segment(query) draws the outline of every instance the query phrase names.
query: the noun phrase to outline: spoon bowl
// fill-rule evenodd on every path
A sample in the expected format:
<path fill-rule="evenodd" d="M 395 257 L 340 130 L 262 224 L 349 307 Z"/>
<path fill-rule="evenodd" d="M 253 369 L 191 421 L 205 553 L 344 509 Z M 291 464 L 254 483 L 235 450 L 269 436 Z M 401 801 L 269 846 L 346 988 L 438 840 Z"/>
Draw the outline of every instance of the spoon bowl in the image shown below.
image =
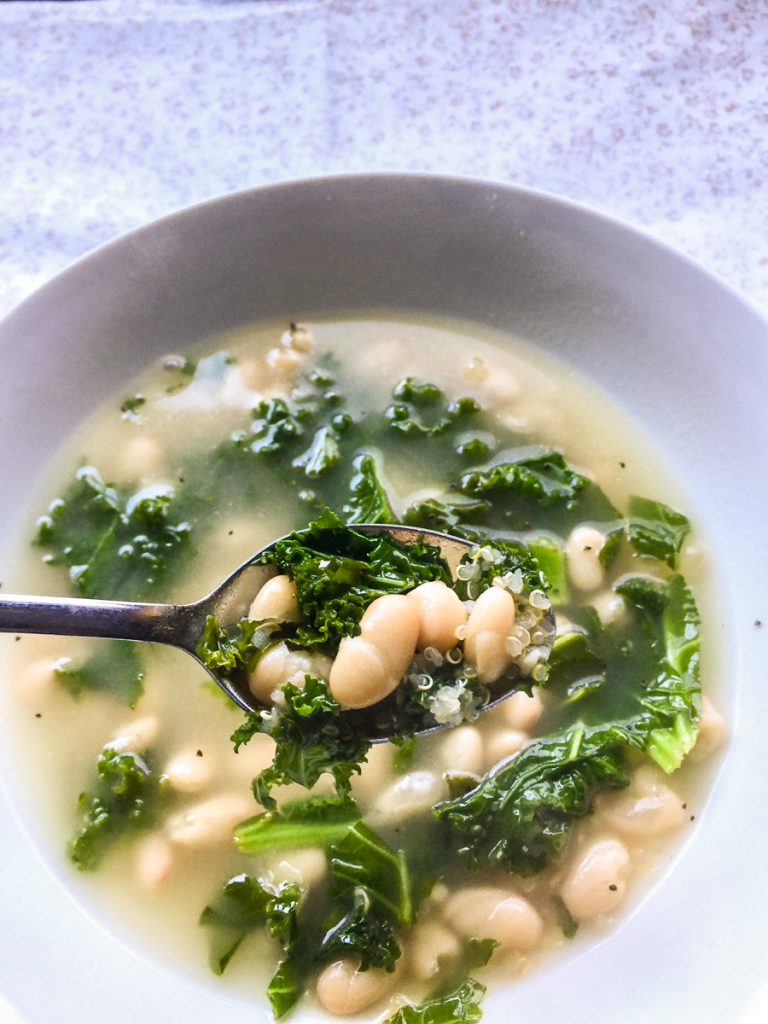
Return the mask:
<path fill-rule="evenodd" d="M 246 616 L 255 597 L 273 573 L 273 566 L 262 560 L 280 541 L 276 540 L 253 555 L 208 595 L 197 602 L 186 604 L 158 604 L 75 598 L 57 598 L 11 595 L 0 596 L 0 632 L 30 633 L 90 637 L 159 643 L 179 648 L 191 654 L 227 696 L 243 711 L 256 713 L 270 709 L 252 694 L 246 682 L 221 675 L 210 668 L 197 653 L 206 622 L 212 615 L 224 630 L 231 631 Z M 354 530 L 372 534 L 385 533 L 400 543 L 411 544 L 421 541 L 437 547 L 454 580 L 461 561 L 475 546 L 472 542 L 428 529 L 380 524 L 355 524 Z M 373 741 L 385 741 L 401 728 L 397 716 L 386 702 L 354 713 L 356 727 Z M 515 691 L 511 685 L 494 687 L 492 697 L 482 710 L 494 706 Z M 542 646 L 551 648 L 554 638 L 554 614 L 551 610 L 544 619 L 549 621 L 548 642 Z M 439 731 L 447 726 L 436 725 L 418 733 Z"/>

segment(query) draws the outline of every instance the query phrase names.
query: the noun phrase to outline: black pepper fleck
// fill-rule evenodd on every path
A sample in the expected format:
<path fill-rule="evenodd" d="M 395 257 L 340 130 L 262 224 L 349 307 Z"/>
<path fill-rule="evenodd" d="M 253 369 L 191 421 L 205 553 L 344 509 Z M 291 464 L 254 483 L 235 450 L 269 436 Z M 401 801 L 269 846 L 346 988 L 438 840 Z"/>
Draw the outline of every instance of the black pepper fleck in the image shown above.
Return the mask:
<path fill-rule="evenodd" d="M 763 622 L 762 624 L 762 620 L 758 619 L 756 619 L 754 623 L 755 627 L 758 628 L 762 628 Z"/>
<path fill-rule="evenodd" d="M 609 890 L 612 891 L 617 891 L 618 889 L 618 885 L 613 883 L 609 885 Z"/>
<path fill-rule="evenodd" d="M 38 712 L 39 713 L 35 713 L 35 717 L 39 719 L 40 718 L 42 718 L 42 713 Z"/>
<path fill-rule="evenodd" d="M 203 756 L 203 751 L 199 749 L 196 752 L 196 756 L 201 757 Z"/>

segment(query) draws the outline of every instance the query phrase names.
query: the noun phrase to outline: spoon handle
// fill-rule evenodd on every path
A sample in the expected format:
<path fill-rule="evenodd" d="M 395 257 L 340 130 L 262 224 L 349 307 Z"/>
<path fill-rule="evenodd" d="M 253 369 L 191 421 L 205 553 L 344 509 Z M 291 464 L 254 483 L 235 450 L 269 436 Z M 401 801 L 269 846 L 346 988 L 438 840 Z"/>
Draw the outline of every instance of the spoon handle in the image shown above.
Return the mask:
<path fill-rule="evenodd" d="M 183 628 L 189 621 L 190 606 L 134 603 L 73 598 L 61 599 L 15 595 L 0 596 L 0 632 L 35 633 L 159 642 L 186 647 L 185 637 L 189 631 Z"/>

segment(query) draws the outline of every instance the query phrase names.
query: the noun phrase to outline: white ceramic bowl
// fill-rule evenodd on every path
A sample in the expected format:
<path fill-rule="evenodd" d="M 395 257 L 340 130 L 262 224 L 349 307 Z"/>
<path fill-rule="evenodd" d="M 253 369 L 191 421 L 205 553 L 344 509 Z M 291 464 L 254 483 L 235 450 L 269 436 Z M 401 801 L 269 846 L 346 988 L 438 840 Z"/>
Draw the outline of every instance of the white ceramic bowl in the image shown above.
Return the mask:
<path fill-rule="evenodd" d="M 733 740 L 703 817 L 670 877 L 610 940 L 487 999 L 488 1024 L 524 1018 L 547 1024 L 611 1019 L 626 1024 L 755 1022 L 768 1019 L 755 993 L 767 977 L 764 864 L 768 833 L 768 774 L 764 760 L 768 691 L 764 678 L 768 608 L 765 507 L 768 502 L 765 462 L 768 445 L 768 325 L 728 287 L 684 258 L 637 232 L 573 204 L 541 194 L 489 183 L 427 176 L 362 176 L 300 182 L 238 194 L 174 215 L 104 247 L 52 281 L 0 324 L 0 492 L 5 558 L 24 527 L 20 511 L 59 441 L 94 407 L 159 355 L 244 323 L 271 317 L 349 310 L 417 311 L 457 317 L 519 335 L 583 370 L 624 404 L 656 437 L 692 499 L 692 513 L 705 533 L 717 540 L 715 569 L 723 597 L 711 629 L 730 650 L 726 688 Z M 254 1024 L 260 1013 L 168 978 L 111 941 L 77 906 L 37 858 L 5 803 L 0 810 L 0 909 L 3 927 L 0 990 L 30 1024 L 142 1021 L 146 1024 Z M 13 763 L 12 740 L 0 729 L 2 762 Z M 34 808 L 17 808 L 31 835 L 36 834 Z"/>

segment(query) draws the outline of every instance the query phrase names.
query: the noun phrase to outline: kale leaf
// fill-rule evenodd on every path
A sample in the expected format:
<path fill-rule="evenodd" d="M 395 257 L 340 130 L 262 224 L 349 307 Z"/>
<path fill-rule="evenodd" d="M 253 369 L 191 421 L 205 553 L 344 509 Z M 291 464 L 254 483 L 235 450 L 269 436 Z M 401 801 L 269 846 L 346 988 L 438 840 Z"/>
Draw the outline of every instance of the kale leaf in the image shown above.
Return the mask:
<path fill-rule="evenodd" d="M 426 543 L 402 544 L 386 534 L 373 535 L 351 529 L 329 508 L 308 527 L 277 542 L 263 557 L 263 561 L 274 564 L 295 582 L 302 623 L 296 630 L 295 639 L 298 645 L 305 648 L 320 645 L 337 646 L 343 637 L 354 634 L 365 609 L 375 598 L 384 594 L 405 592 L 426 581 L 441 579 L 450 584 L 450 574 L 436 547 Z"/>
<path fill-rule="evenodd" d="M 135 708 L 143 692 L 144 670 L 141 663 L 136 644 L 129 641 L 105 641 L 101 640 L 88 660 L 81 663 L 73 663 L 67 660 L 56 664 L 55 676 L 73 697 L 78 698 L 84 692 L 101 692 L 111 694 L 122 703 Z"/>
<path fill-rule="evenodd" d="M 278 626 L 264 626 L 257 622 L 244 618 L 239 621 L 234 631 L 230 632 L 223 628 L 214 616 L 209 615 L 196 650 L 197 655 L 206 667 L 215 673 L 227 677 L 238 673 L 251 671 L 260 653 L 273 642 Z"/>
<path fill-rule="evenodd" d="M 563 535 L 580 522 L 587 521 L 610 525 L 608 533 L 619 537 L 622 525 L 620 515 L 597 485 L 574 469 L 558 451 L 548 450 L 540 454 L 496 465 L 488 469 L 467 471 L 458 481 L 458 490 L 464 495 L 487 502 L 493 510 L 489 525 L 518 531 L 547 530 Z M 600 557 L 606 565 L 615 552 L 614 545 L 605 545 Z"/>
<path fill-rule="evenodd" d="M 350 482 L 350 496 L 342 511 L 342 517 L 347 524 L 370 523 L 380 523 L 393 524 L 398 521 L 385 490 L 378 477 L 375 460 L 369 453 L 355 458 L 354 467 L 356 471 Z"/>
<path fill-rule="evenodd" d="M 136 753 L 120 753 L 107 746 L 100 756 L 97 765 L 97 782 L 93 791 L 80 794 L 78 804 L 85 821 L 68 846 L 69 857 L 79 870 L 94 870 L 112 845 L 127 834 L 149 827 L 154 824 L 164 788 L 161 778 L 150 770 L 145 760 Z"/>
<path fill-rule="evenodd" d="M 480 1004 L 485 994 L 486 988 L 471 977 L 453 989 L 440 995 L 429 998 L 416 1005 L 407 1005 L 400 1008 L 392 1015 L 385 1020 L 383 1024 L 477 1024 L 483 1019 Z"/>
<path fill-rule="evenodd" d="M 318 958 L 324 961 L 331 961 L 352 955 L 359 958 L 361 971 L 377 966 L 392 972 L 401 953 L 395 934 L 392 921 L 388 916 L 376 911 L 369 891 L 361 885 L 352 890 L 352 907 L 329 928 L 322 940 L 318 950 Z"/>
<path fill-rule="evenodd" d="M 443 433 L 481 411 L 475 399 L 466 397 L 446 402 L 442 391 L 435 384 L 418 382 L 411 376 L 400 381 L 393 390 L 394 403 L 385 410 L 385 417 L 391 429 L 408 436 L 419 435 L 426 437 L 433 437 Z"/>
<path fill-rule="evenodd" d="M 572 821 L 590 812 L 595 795 L 603 789 L 625 787 L 629 781 L 623 762 L 628 740 L 622 730 L 609 727 L 591 730 L 578 726 L 561 734 L 535 741 L 510 761 L 504 762 L 485 776 L 478 786 L 464 795 L 437 805 L 434 812 L 462 841 L 459 851 L 473 867 L 503 864 L 520 875 L 529 876 L 543 869 L 561 853 Z"/>
<path fill-rule="evenodd" d="M 664 503 L 635 496 L 630 499 L 627 529 L 628 537 L 638 554 L 642 557 L 654 558 L 664 562 L 674 570 L 677 566 L 679 554 L 683 543 L 690 530 L 690 524 L 687 518 Z"/>
<path fill-rule="evenodd" d="M 331 796 L 327 797 L 313 797 L 286 803 L 278 810 L 269 811 L 256 815 L 236 826 L 234 836 L 236 845 L 241 852 L 250 855 L 286 849 L 297 849 L 315 845 L 325 846 L 343 838 L 351 825 L 360 820 L 360 812 L 353 800 L 348 797 Z"/>
<path fill-rule="evenodd" d="M 189 548 L 190 525 L 184 522 L 173 522 L 170 517 L 174 496 L 171 488 L 152 488 L 127 495 L 106 484 L 93 466 L 80 469 L 62 498 L 55 500 L 38 523 L 36 543 L 50 550 L 44 559 L 48 564 L 68 566 L 71 580 L 82 595 L 106 598 L 140 599 L 152 593 Z"/>
<path fill-rule="evenodd" d="M 248 713 L 245 723 L 231 736 L 236 751 L 256 733 L 265 733 L 276 741 L 276 749 L 272 765 L 262 771 L 252 782 L 255 798 L 267 809 L 272 809 L 277 805 L 270 792 L 274 786 L 295 782 L 310 789 L 324 772 L 333 775 L 338 795 L 349 795 L 351 775 L 360 772 L 360 765 L 365 759 L 371 743 L 361 737 L 332 696 L 323 680 L 307 675 L 303 689 L 287 682 L 282 688 L 286 706 L 267 714 Z"/>

